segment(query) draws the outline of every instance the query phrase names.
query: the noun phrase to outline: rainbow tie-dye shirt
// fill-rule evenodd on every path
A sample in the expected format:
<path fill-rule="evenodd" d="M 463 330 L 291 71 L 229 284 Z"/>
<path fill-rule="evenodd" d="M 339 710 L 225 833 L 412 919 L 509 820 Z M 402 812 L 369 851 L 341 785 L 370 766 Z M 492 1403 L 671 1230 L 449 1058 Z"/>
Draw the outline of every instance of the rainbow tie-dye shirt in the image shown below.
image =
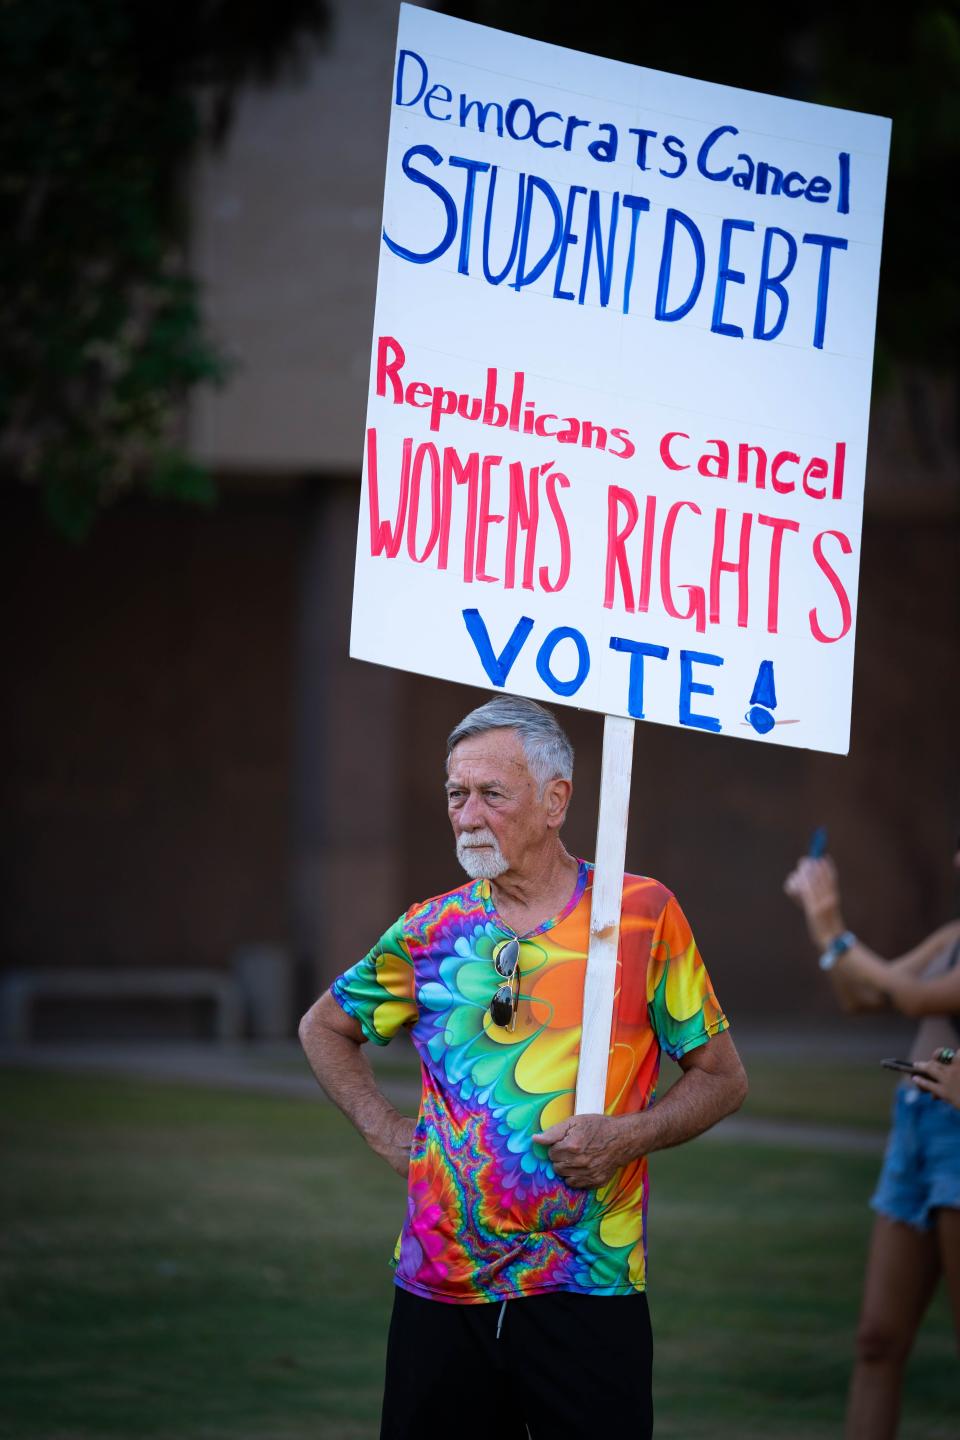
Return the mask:
<path fill-rule="evenodd" d="M 373 1043 L 384 1044 L 405 1025 L 422 1061 L 422 1100 L 411 1152 L 406 1219 L 395 1251 L 396 1283 L 415 1294 L 456 1304 L 500 1300 L 557 1290 L 591 1294 L 618 1294 L 646 1288 L 647 1157 L 632 1161 L 597 1191 L 574 1191 L 555 1173 L 546 1150 L 531 1137 L 573 1113 L 593 870 L 581 860 L 576 887 L 564 912 L 521 940 L 519 1010 L 513 1031 L 492 1024 L 488 1004 L 501 981 L 491 960 L 496 945 L 513 934 L 495 912 L 489 881 L 479 880 L 410 908 L 361 961 L 336 980 L 331 992 Z M 617 980 L 605 1114 L 625 1114 L 643 1110 L 654 1098 L 662 1050 L 676 1060 L 727 1027 L 686 920 L 673 894 L 653 879 L 627 875 L 624 884 Z"/>

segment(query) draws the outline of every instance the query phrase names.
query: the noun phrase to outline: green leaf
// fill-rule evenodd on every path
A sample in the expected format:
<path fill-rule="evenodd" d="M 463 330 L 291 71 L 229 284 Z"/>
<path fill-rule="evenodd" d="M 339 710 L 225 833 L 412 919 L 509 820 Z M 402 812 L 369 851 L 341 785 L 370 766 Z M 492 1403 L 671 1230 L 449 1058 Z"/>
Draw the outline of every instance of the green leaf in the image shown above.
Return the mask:
<path fill-rule="evenodd" d="M 215 506 L 218 497 L 215 483 L 209 471 L 179 450 L 168 450 L 158 455 L 151 466 L 148 481 L 148 488 L 151 494 L 159 499 L 180 501 L 208 508 Z"/>

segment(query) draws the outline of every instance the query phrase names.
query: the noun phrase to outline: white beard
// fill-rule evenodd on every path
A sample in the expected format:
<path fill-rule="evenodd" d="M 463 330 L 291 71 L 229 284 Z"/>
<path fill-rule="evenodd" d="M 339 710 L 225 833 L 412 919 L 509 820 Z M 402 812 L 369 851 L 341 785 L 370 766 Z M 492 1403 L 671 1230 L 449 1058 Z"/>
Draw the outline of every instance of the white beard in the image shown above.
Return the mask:
<path fill-rule="evenodd" d="M 510 868 L 491 830 L 486 829 L 460 835 L 457 840 L 457 859 L 470 878 L 475 879 L 496 879 Z"/>

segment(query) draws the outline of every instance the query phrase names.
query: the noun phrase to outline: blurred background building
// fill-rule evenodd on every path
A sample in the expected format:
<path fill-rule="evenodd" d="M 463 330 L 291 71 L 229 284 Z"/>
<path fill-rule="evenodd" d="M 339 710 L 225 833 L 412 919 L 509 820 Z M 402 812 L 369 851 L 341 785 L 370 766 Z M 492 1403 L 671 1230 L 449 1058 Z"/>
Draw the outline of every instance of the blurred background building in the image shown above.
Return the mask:
<path fill-rule="evenodd" d="M 460 882 L 440 792 L 444 735 L 484 693 L 349 661 L 346 651 L 397 4 L 392 0 L 338 0 L 298 71 L 242 88 L 225 142 L 195 158 L 189 186 L 189 252 L 209 331 L 232 364 L 224 385 L 194 390 L 186 420 L 187 451 L 217 478 L 214 508 L 182 507 L 133 492 L 105 510 L 81 545 L 64 541 L 24 486 L 3 486 L 4 666 L 8 689 L 0 726 L 4 765 L 0 961 L 9 973 L 48 968 L 230 972 L 239 956 L 281 996 L 267 1024 L 258 1006 L 241 1023 L 255 1034 L 292 1028 L 300 1007 L 368 946 L 408 903 Z M 680 896 L 732 1017 L 820 1022 L 833 1012 L 796 913 L 781 894 L 782 877 L 821 823 L 844 873 L 848 922 L 885 953 L 896 953 L 954 909 L 950 858 L 960 818 L 957 661 L 960 632 L 957 354 L 938 370 L 913 355 L 894 354 L 875 390 L 866 499 L 851 750 L 848 759 L 638 725 L 628 866 L 664 879 Z M 36 1035 L 208 1033 L 209 996 L 171 993 L 150 998 L 46 997 L 35 1016 Z M 657 32 L 618 51 L 603 28 L 583 36 L 553 7 L 474 5 L 459 14 L 660 67 L 701 74 Z M 602 717 L 563 708 L 579 761 L 567 847 L 593 855 Z M 708 76 L 749 83 L 729 69 Z"/>

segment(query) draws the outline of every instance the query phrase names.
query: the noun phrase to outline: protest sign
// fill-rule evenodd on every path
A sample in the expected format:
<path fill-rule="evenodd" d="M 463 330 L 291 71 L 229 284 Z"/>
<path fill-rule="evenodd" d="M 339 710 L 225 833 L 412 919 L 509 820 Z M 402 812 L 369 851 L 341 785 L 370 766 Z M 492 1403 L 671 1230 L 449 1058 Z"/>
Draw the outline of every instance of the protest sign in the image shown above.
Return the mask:
<path fill-rule="evenodd" d="M 405 5 L 401 10 L 392 104 L 359 527 L 351 655 L 441 678 L 708 732 L 842 753 L 848 748 L 864 475 L 889 121 L 677 77 L 531 41 Z"/>

